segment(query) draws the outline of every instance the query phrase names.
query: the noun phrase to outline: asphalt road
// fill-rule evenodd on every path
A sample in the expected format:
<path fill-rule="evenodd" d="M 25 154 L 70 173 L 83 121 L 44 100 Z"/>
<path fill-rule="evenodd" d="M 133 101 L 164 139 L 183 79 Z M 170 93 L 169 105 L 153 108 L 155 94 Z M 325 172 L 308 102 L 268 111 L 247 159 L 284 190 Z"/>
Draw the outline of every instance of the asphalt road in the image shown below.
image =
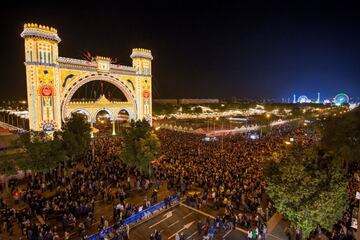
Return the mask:
<path fill-rule="evenodd" d="M 193 210 L 181 205 L 178 205 L 139 225 L 131 229 L 130 234 L 130 239 L 135 240 L 149 240 L 150 234 L 156 230 L 160 231 L 163 240 L 174 240 L 176 233 L 184 233 L 185 239 L 190 240 L 195 239 L 193 240 L 203 239 L 203 237 L 198 234 L 197 228 L 197 224 L 200 219 L 204 223 L 209 217 L 202 213 Z M 216 235 L 216 239 L 239 240 L 246 239 L 245 235 L 239 231 L 233 230 L 228 232 L 224 232 Z"/>

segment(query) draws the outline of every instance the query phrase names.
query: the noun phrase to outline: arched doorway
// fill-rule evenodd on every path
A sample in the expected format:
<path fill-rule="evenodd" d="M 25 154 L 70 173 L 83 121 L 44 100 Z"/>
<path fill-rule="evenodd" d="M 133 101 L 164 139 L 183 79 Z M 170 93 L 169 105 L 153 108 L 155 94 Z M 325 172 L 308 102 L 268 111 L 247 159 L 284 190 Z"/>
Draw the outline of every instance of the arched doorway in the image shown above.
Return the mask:
<path fill-rule="evenodd" d="M 90 101 L 94 102 L 100 98 L 106 99 L 109 101 L 109 105 L 116 102 L 119 103 L 126 103 L 131 109 L 132 114 L 134 114 L 132 117 L 136 120 L 137 107 L 135 93 L 125 82 L 111 75 L 105 74 L 94 74 L 83 76 L 76 80 L 76 84 L 70 86 L 65 89 L 62 96 L 61 109 L 63 122 L 69 115 L 69 106 L 74 96 L 79 106 L 83 101 L 83 99 L 79 98 L 77 94 L 78 90 L 83 91 L 85 84 L 94 82 L 99 81 L 105 83 L 102 85 L 103 91 L 96 87 L 97 91 L 95 93 L 93 89 L 89 89 L 88 93 L 90 97 Z M 111 101 L 111 94 L 107 93 L 108 96 L 104 93 L 107 92 L 105 84 L 115 86 L 122 94 L 125 97 L 124 102 L 116 100 L 117 101 Z M 111 106 L 107 106 L 105 107 L 111 108 Z"/>
<path fill-rule="evenodd" d="M 85 118 L 87 122 L 91 122 L 92 120 L 91 114 L 87 111 L 83 109 L 78 109 L 73 111 L 70 113 L 75 113 L 84 115 Z"/>
<path fill-rule="evenodd" d="M 102 133 L 111 133 L 113 127 L 114 119 L 112 112 L 108 109 L 100 109 L 94 114 L 93 121 L 93 127 L 100 131 Z"/>
<path fill-rule="evenodd" d="M 116 120 L 122 123 L 130 121 L 130 112 L 129 114 L 128 110 L 124 109 L 121 109 L 118 114 L 117 117 L 117 119 Z"/>

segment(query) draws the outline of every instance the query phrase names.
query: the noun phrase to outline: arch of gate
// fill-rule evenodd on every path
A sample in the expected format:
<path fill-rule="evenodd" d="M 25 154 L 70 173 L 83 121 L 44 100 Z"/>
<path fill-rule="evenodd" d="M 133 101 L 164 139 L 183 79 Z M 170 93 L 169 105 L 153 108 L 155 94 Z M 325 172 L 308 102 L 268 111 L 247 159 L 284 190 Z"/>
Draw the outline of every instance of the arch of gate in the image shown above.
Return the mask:
<path fill-rule="evenodd" d="M 153 58 L 150 50 L 139 48 L 132 49 L 130 57 L 132 60 L 132 66 L 126 66 L 115 63 L 111 58 L 98 56 L 94 57 L 88 56 L 86 60 L 62 57 L 58 55 L 58 45 L 61 41 L 56 29 L 51 27 L 40 25 L 33 23 L 24 24 L 24 29 L 21 35 L 25 41 L 25 59 L 27 86 L 27 95 L 29 115 L 29 125 L 31 130 L 38 131 L 42 130 L 48 132 L 61 129 L 62 124 L 72 111 L 79 110 L 87 111 L 91 115 L 93 120 L 93 112 L 105 107 L 113 112 L 114 116 L 123 108 L 127 108 L 132 119 L 138 120 L 144 119 L 152 123 L 151 65 Z M 82 85 L 95 80 L 105 81 L 114 85 L 122 91 L 127 98 L 127 102 L 116 102 L 107 100 L 105 97 L 101 97 L 95 101 L 81 102 L 72 102 L 71 97 Z"/>
<path fill-rule="evenodd" d="M 133 110 L 131 108 L 127 107 L 123 107 L 117 112 L 117 116 L 119 116 L 120 112 L 124 110 L 126 111 L 129 117 L 128 121 L 132 121 L 131 120 L 136 118 L 132 117 L 134 116 Z"/>
<path fill-rule="evenodd" d="M 110 121 L 114 121 L 115 120 L 113 112 L 109 109 L 107 108 L 101 108 L 103 109 L 99 109 L 94 112 L 93 118 L 93 122 L 97 121 L 96 120 L 96 118 L 99 112 L 104 111 L 108 113 L 109 115 Z"/>
<path fill-rule="evenodd" d="M 72 110 L 71 113 L 79 113 L 85 115 L 87 117 L 87 121 L 90 122 L 92 122 L 92 117 L 91 115 L 87 110 L 83 109 L 74 109 L 76 110 Z"/>
<path fill-rule="evenodd" d="M 72 84 L 71 84 L 63 90 L 61 104 L 62 119 L 64 122 L 66 118 L 70 116 L 70 114 L 73 110 L 78 108 L 83 109 L 89 112 L 93 120 L 96 118 L 95 111 L 107 108 L 107 109 L 111 109 L 112 116 L 116 116 L 116 110 L 125 106 L 133 113 L 132 118 L 137 119 L 136 113 L 137 111 L 137 106 L 136 95 L 135 91 L 128 86 L 125 81 L 117 77 L 110 74 L 103 74 L 99 73 L 97 74 L 84 74 L 73 80 Z M 95 101 L 80 101 L 72 102 L 71 99 L 77 90 L 83 85 L 92 81 L 99 81 L 97 80 L 109 82 L 118 88 L 122 92 L 123 92 L 127 100 L 126 102 L 114 101 L 109 101 L 103 94 Z"/>

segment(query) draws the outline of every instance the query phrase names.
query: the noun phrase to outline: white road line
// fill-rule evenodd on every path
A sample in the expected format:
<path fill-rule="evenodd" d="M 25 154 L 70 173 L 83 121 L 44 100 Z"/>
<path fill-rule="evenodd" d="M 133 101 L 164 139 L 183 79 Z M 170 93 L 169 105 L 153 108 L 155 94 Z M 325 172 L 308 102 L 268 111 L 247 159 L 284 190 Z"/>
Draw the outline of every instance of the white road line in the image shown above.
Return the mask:
<path fill-rule="evenodd" d="M 247 231 L 238 227 L 235 227 L 235 230 L 237 230 L 246 234 L 247 234 Z"/>
<path fill-rule="evenodd" d="M 194 236 L 197 232 L 196 230 L 195 232 L 188 237 L 186 238 L 189 239 Z"/>
<path fill-rule="evenodd" d="M 168 226 L 168 228 L 169 228 L 173 226 L 179 222 L 179 220 L 176 221 Z"/>
<path fill-rule="evenodd" d="M 147 218 L 143 220 L 142 218 L 141 221 L 138 222 L 131 226 L 130 225 L 130 230 L 134 229 L 135 228 L 140 225 L 145 223 L 162 214 L 162 213 L 167 211 L 178 206 L 179 206 L 179 202 L 175 202 L 175 204 L 174 204 L 167 209 L 163 210 L 165 209 L 160 209 L 156 211 Z"/>
<path fill-rule="evenodd" d="M 190 212 L 190 213 L 184 216 L 183 219 L 184 219 L 189 216 L 193 214 L 193 212 Z"/>
<path fill-rule="evenodd" d="M 195 221 L 191 221 L 193 222 L 189 222 L 189 223 L 184 225 L 183 228 L 182 228 L 169 237 L 167 238 L 169 239 L 173 238 L 175 235 L 182 231 L 186 229 L 189 229 L 194 222 L 195 224 Z"/>
<path fill-rule="evenodd" d="M 152 228 L 157 225 L 165 221 L 169 218 L 173 216 L 172 212 L 174 211 L 171 211 L 166 213 L 162 216 L 165 217 L 161 220 L 150 226 L 149 228 Z"/>
<path fill-rule="evenodd" d="M 211 215 L 199 210 L 194 208 L 182 203 L 180 203 L 180 205 L 190 209 L 201 214 L 211 218 L 214 219 L 215 219 L 215 217 Z"/>
<path fill-rule="evenodd" d="M 224 240 L 225 238 L 232 230 L 230 230 L 226 233 L 225 234 L 223 237 Z"/>

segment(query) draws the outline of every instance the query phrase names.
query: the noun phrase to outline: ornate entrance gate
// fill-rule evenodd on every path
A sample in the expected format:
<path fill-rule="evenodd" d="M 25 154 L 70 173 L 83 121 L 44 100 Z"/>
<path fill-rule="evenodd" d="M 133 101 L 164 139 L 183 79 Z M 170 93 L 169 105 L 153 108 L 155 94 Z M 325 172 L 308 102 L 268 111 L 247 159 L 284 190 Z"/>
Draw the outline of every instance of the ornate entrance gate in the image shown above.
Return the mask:
<path fill-rule="evenodd" d="M 21 35 L 25 40 L 25 60 L 27 83 L 27 92 L 30 130 L 41 131 L 39 130 L 50 131 L 61 129 L 62 122 L 74 111 L 86 113 L 89 121 L 93 123 L 95 116 L 92 114 L 103 109 L 107 109 L 112 112 L 113 116 L 117 116 L 118 112 L 124 109 L 128 112 L 130 119 L 145 119 L 152 124 L 151 62 L 153 58 L 150 50 L 142 49 L 133 49 L 130 56 L 132 59 L 132 66 L 125 66 L 116 64 L 112 64 L 110 58 L 98 56 L 90 61 L 61 57 L 58 56 L 58 45 L 61 40 L 57 34 L 57 30 L 51 27 L 31 23 L 24 25 L 24 29 Z M 80 102 L 72 102 L 70 101 L 75 92 L 83 85 L 89 82 L 98 80 L 108 82 L 114 85 L 124 93 L 127 101 L 121 102 L 114 102 L 107 99 L 103 96 L 96 101 Z"/>

